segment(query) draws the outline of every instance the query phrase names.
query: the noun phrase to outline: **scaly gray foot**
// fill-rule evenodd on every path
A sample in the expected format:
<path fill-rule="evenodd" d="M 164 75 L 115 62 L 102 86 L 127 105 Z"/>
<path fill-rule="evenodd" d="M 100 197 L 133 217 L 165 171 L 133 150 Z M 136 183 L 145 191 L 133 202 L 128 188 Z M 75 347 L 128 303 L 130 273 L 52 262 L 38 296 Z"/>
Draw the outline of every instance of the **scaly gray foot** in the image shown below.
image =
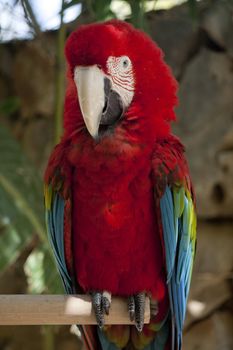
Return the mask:
<path fill-rule="evenodd" d="M 144 324 L 144 320 L 145 304 L 146 294 L 143 292 L 136 294 L 129 297 L 128 303 L 128 307 L 130 318 L 131 321 L 135 321 L 135 325 L 138 331 L 141 332 L 143 328 Z"/>
<path fill-rule="evenodd" d="M 91 293 L 92 299 L 92 303 L 94 310 L 98 326 L 102 329 L 104 325 L 104 316 L 105 314 L 108 315 L 111 304 L 111 295 L 110 293 L 106 291 L 102 292 L 95 292 L 95 291 Z"/>

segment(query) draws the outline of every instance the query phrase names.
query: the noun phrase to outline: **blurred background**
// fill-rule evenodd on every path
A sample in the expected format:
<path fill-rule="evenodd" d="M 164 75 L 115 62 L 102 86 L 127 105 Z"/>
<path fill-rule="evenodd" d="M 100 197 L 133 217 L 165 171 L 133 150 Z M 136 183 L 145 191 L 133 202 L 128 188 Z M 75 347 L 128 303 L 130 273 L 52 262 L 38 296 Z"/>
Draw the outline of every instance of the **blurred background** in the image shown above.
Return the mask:
<path fill-rule="evenodd" d="M 42 175 L 51 149 L 59 140 L 62 130 L 63 101 L 65 88 L 65 65 L 63 53 L 65 39 L 70 32 L 81 24 L 113 18 L 123 19 L 148 32 L 164 51 L 166 60 L 180 84 L 179 93 L 180 104 L 177 110 L 178 122 L 173 129 L 185 144 L 197 197 L 198 221 L 198 238 L 197 253 L 184 335 L 184 350 L 233 350 L 233 309 L 232 296 L 233 234 L 233 0 L 154 0 L 85 0 L 81 1 L 75 0 L 0 0 L 0 285 L 0 293 L 63 293 L 47 241 L 44 224 Z M 82 346 L 71 327 L 24 327 L 0 327 L 0 350 L 80 350 Z"/>

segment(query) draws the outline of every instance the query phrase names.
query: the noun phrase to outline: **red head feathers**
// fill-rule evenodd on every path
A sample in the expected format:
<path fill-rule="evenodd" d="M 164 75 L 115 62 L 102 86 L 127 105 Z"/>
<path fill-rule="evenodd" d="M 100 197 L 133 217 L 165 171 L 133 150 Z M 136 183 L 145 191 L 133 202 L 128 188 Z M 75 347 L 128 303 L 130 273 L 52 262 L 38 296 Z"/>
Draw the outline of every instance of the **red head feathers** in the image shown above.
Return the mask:
<path fill-rule="evenodd" d="M 177 103 L 176 93 L 177 85 L 175 80 L 172 75 L 170 70 L 164 62 L 162 52 L 152 40 L 147 35 L 131 26 L 130 24 L 117 20 L 112 20 L 107 22 L 87 25 L 82 26 L 71 34 L 67 41 L 65 51 L 69 67 L 68 78 L 68 85 L 65 106 L 65 120 L 64 120 L 66 132 L 69 134 L 85 127 L 83 115 L 85 114 L 84 110 L 78 101 L 77 88 L 79 92 L 79 84 L 84 67 L 89 67 L 94 66 L 101 70 L 105 77 L 109 77 L 112 87 L 116 82 L 116 93 L 122 97 L 122 100 L 126 99 L 125 106 L 123 100 L 123 114 L 120 119 L 119 123 L 115 125 L 115 136 L 123 130 L 130 137 L 135 138 L 140 138 L 145 141 L 157 137 L 164 136 L 169 130 L 169 124 L 168 122 L 175 119 L 174 107 Z M 102 123 L 107 123 L 102 114 L 94 126 L 87 126 L 88 130 L 96 129 Z M 121 75 L 114 77 L 119 71 L 124 73 L 124 65 L 128 65 L 128 75 Z M 129 93 L 124 96 L 123 88 L 131 91 L 131 96 Z M 82 72 L 75 71 L 76 67 L 82 67 Z M 92 116 L 87 116 L 87 125 L 90 120 Z M 105 105 L 102 109 L 106 108 L 106 96 L 105 99 Z M 99 74 L 96 69 L 95 75 Z M 122 89 L 119 87 L 122 82 Z M 75 87 L 74 79 L 76 83 Z"/>

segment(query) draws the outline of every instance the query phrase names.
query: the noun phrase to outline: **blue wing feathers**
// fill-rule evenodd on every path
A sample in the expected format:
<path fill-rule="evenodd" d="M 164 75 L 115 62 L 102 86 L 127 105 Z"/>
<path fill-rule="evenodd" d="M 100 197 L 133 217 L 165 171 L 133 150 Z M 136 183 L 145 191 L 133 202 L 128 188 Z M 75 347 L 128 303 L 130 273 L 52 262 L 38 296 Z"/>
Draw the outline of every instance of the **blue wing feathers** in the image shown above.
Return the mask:
<path fill-rule="evenodd" d="M 162 216 L 162 222 L 164 235 L 164 239 L 166 242 L 165 246 L 166 256 L 167 277 L 167 281 L 169 281 L 171 277 L 174 264 L 175 260 L 176 244 L 176 238 L 174 222 L 174 212 L 172 204 L 172 196 L 171 192 L 168 187 L 167 187 L 163 197 L 162 198 L 160 204 L 161 208 L 161 212 L 165 214 L 163 215 Z"/>
<path fill-rule="evenodd" d="M 66 273 L 66 272 L 61 258 L 59 249 L 57 245 L 56 238 L 55 239 L 56 228 L 54 228 L 52 215 L 49 214 L 48 216 L 49 226 L 49 234 L 51 231 L 51 244 L 55 255 L 56 261 L 58 265 L 59 271 L 64 277 Z"/>
<path fill-rule="evenodd" d="M 73 290 L 71 278 L 67 269 L 65 258 L 64 237 L 64 214 L 65 202 L 63 198 L 57 193 L 55 193 L 52 203 L 51 208 L 46 210 L 46 216 L 47 230 L 49 238 L 55 257 L 58 269 L 62 279 L 63 284 L 67 293 L 71 294 Z"/>
<path fill-rule="evenodd" d="M 167 186 L 162 198 L 161 197 L 160 205 L 166 261 L 167 277 L 171 313 L 173 338 L 172 343 L 172 350 L 176 348 L 180 350 L 182 339 L 182 330 L 184 322 L 188 295 L 190 284 L 195 245 L 194 243 L 193 230 L 194 209 L 191 197 L 188 193 L 187 195 L 184 187 L 175 185 L 174 188 Z"/>
<path fill-rule="evenodd" d="M 64 220 L 64 201 L 57 193 L 55 196 L 53 207 L 54 219 L 56 220 L 55 223 L 56 240 L 57 246 L 59 252 L 60 258 L 62 262 L 65 262 L 64 251 L 64 236 L 63 232 Z"/>

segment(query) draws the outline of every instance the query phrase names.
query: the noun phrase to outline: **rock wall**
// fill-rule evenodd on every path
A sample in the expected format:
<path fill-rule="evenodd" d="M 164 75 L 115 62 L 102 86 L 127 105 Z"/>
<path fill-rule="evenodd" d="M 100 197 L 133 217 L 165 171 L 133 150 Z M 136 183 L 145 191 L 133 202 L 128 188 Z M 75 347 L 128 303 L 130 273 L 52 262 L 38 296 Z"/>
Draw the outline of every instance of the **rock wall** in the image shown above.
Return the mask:
<path fill-rule="evenodd" d="M 199 5 L 199 18 L 194 22 L 189 16 L 187 6 L 183 5 L 167 11 L 152 12 L 147 15 L 152 35 L 165 52 L 165 59 L 171 67 L 180 84 L 179 93 L 180 104 L 177 110 L 178 122 L 174 127 L 174 132 L 180 136 L 186 147 L 193 180 L 196 191 L 199 220 L 199 235 L 197 255 L 191 291 L 184 341 L 184 350 L 217 350 L 221 349 L 228 350 L 233 348 L 232 286 L 229 282 L 232 278 L 233 256 L 232 246 L 233 228 L 233 55 L 233 11 L 229 0 L 213 1 L 202 1 Z M 33 41 L 15 42 L 0 45 L 0 100 L 15 96 L 19 97 L 20 104 L 17 110 L 7 116 L 0 114 L 0 123 L 8 124 L 27 154 L 42 173 L 53 143 L 55 67 L 55 43 L 56 33 L 43 33 L 41 38 Z M 5 334 L 9 337 L 9 330 L 6 327 L 0 335 L 0 349 L 16 349 L 19 333 L 15 332 L 15 341 L 8 347 Z M 20 292 L 13 285 L 10 292 Z M 30 349 L 30 345 L 25 344 L 23 349 Z"/>
<path fill-rule="evenodd" d="M 177 110 L 178 122 L 174 127 L 174 131 L 180 136 L 186 147 L 197 198 L 197 206 L 199 217 L 206 218 L 220 218 L 224 217 L 233 218 L 233 190 L 228 190 L 233 188 L 233 99 L 233 69 L 232 38 L 233 34 L 232 7 L 228 1 L 215 1 L 210 7 L 208 2 L 202 2 L 199 7 L 199 24 L 192 22 L 186 6 L 181 6 L 159 14 L 150 14 L 150 19 L 153 37 L 164 50 L 166 60 L 171 67 L 180 84 L 179 93 L 180 104 Z"/>

